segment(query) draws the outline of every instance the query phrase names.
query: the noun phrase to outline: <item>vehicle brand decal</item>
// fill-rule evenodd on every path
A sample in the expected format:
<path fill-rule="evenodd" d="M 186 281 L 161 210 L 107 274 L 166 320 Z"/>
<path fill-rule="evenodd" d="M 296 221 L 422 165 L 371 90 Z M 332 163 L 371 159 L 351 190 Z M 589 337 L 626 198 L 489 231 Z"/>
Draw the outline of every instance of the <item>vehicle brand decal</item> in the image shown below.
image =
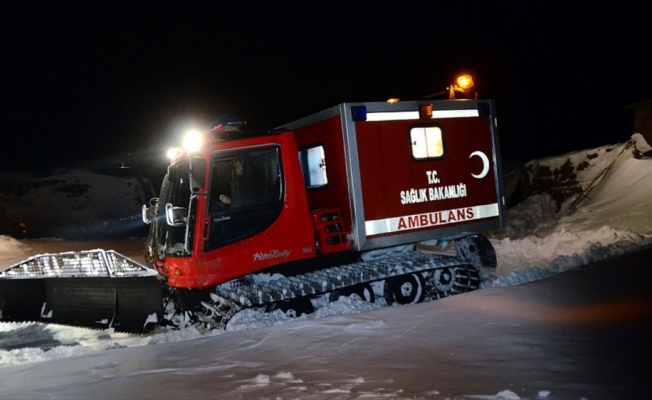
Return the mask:
<path fill-rule="evenodd" d="M 467 207 L 455 209 L 436 211 L 434 212 L 409 215 L 369 221 L 365 221 L 366 236 L 369 236 L 395 232 L 429 227 L 494 217 L 499 216 L 499 207 L 498 203 L 484 205 Z"/>
<path fill-rule="evenodd" d="M 290 254 L 290 250 L 285 249 L 283 250 L 273 250 L 266 252 L 258 252 L 253 255 L 253 261 L 261 261 L 273 259 L 283 258 L 287 258 Z"/>

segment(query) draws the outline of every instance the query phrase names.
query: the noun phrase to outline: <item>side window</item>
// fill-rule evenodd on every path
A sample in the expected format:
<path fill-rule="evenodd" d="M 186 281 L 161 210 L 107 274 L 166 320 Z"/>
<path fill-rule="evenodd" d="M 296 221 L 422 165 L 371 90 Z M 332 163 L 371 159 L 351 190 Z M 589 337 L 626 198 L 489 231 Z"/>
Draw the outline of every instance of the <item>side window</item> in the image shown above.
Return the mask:
<path fill-rule="evenodd" d="M 410 136 L 412 156 L 417 160 L 439 158 L 444 155 L 444 139 L 442 129 L 438 126 L 417 126 L 410 128 Z"/>
<path fill-rule="evenodd" d="M 222 197 L 222 201 L 220 200 L 220 196 L 228 196 L 229 200 L 232 195 L 232 187 L 234 163 L 233 158 L 226 158 L 222 159 L 216 159 L 213 164 L 209 198 L 211 199 L 209 206 L 209 210 L 210 212 L 227 210 L 230 204 L 226 204 L 225 197 Z"/>
<path fill-rule="evenodd" d="M 271 202 L 276 202 L 280 200 L 281 192 L 281 182 L 280 159 L 277 148 L 271 148 L 236 152 L 219 155 L 213 159 L 211 176 L 209 212 L 229 210 L 234 211 L 238 209 L 267 206 Z"/>
<path fill-rule="evenodd" d="M 305 184 L 307 188 L 316 188 L 325 186 L 328 184 L 328 180 L 326 166 L 324 146 L 320 144 L 319 145 L 315 145 L 304 147 L 299 150 L 299 157 Z"/>
<path fill-rule="evenodd" d="M 284 198 L 282 163 L 278 146 L 260 148 L 254 148 L 232 152 L 218 152 L 212 157 L 210 184 L 207 202 L 209 220 L 205 234 L 204 251 L 210 251 L 247 238 L 261 232 L 273 224 L 282 211 Z"/>

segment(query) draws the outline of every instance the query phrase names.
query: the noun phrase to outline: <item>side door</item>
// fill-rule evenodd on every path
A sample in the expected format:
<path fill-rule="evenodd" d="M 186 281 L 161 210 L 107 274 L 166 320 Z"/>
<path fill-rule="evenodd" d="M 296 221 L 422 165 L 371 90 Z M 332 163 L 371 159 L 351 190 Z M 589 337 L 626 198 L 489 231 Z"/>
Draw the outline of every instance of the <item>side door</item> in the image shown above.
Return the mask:
<path fill-rule="evenodd" d="M 207 216 L 209 220 L 208 234 L 204 241 L 204 251 L 208 252 L 248 238 L 261 232 L 273 224 L 280 214 L 283 206 L 282 179 L 283 179 L 279 146 L 274 145 L 233 151 L 220 151 L 215 153 L 211 159 L 210 180 L 207 202 Z"/>

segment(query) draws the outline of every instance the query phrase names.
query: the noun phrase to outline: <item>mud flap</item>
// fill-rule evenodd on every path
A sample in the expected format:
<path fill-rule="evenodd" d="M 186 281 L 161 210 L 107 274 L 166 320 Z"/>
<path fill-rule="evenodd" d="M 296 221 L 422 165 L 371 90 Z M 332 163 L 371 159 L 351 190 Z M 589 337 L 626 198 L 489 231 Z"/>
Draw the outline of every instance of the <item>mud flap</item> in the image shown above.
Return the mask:
<path fill-rule="evenodd" d="M 473 234 L 455 240 L 458 255 L 463 258 L 469 263 L 476 266 L 480 266 L 488 268 L 496 268 L 497 264 L 497 259 L 495 250 L 488 239 L 485 236 L 477 234 Z"/>

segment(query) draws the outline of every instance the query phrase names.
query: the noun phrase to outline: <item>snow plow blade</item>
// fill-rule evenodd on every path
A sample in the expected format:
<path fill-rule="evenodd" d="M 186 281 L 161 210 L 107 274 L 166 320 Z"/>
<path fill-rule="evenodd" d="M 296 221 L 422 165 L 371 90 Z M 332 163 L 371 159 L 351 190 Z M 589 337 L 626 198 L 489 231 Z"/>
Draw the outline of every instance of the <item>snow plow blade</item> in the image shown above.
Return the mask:
<path fill-rule="evenodd" d="M 113 328 L 120 332 L 143 333 L 154 327 L 162 319 L 163 305 L 161 284 L 154 271 L 114 251 L 92 250 L 88 251 L 38 255 L 15 265 L 0 273 L 0 321 L 8 322 L 35 321 L 100 329 Z"/>

